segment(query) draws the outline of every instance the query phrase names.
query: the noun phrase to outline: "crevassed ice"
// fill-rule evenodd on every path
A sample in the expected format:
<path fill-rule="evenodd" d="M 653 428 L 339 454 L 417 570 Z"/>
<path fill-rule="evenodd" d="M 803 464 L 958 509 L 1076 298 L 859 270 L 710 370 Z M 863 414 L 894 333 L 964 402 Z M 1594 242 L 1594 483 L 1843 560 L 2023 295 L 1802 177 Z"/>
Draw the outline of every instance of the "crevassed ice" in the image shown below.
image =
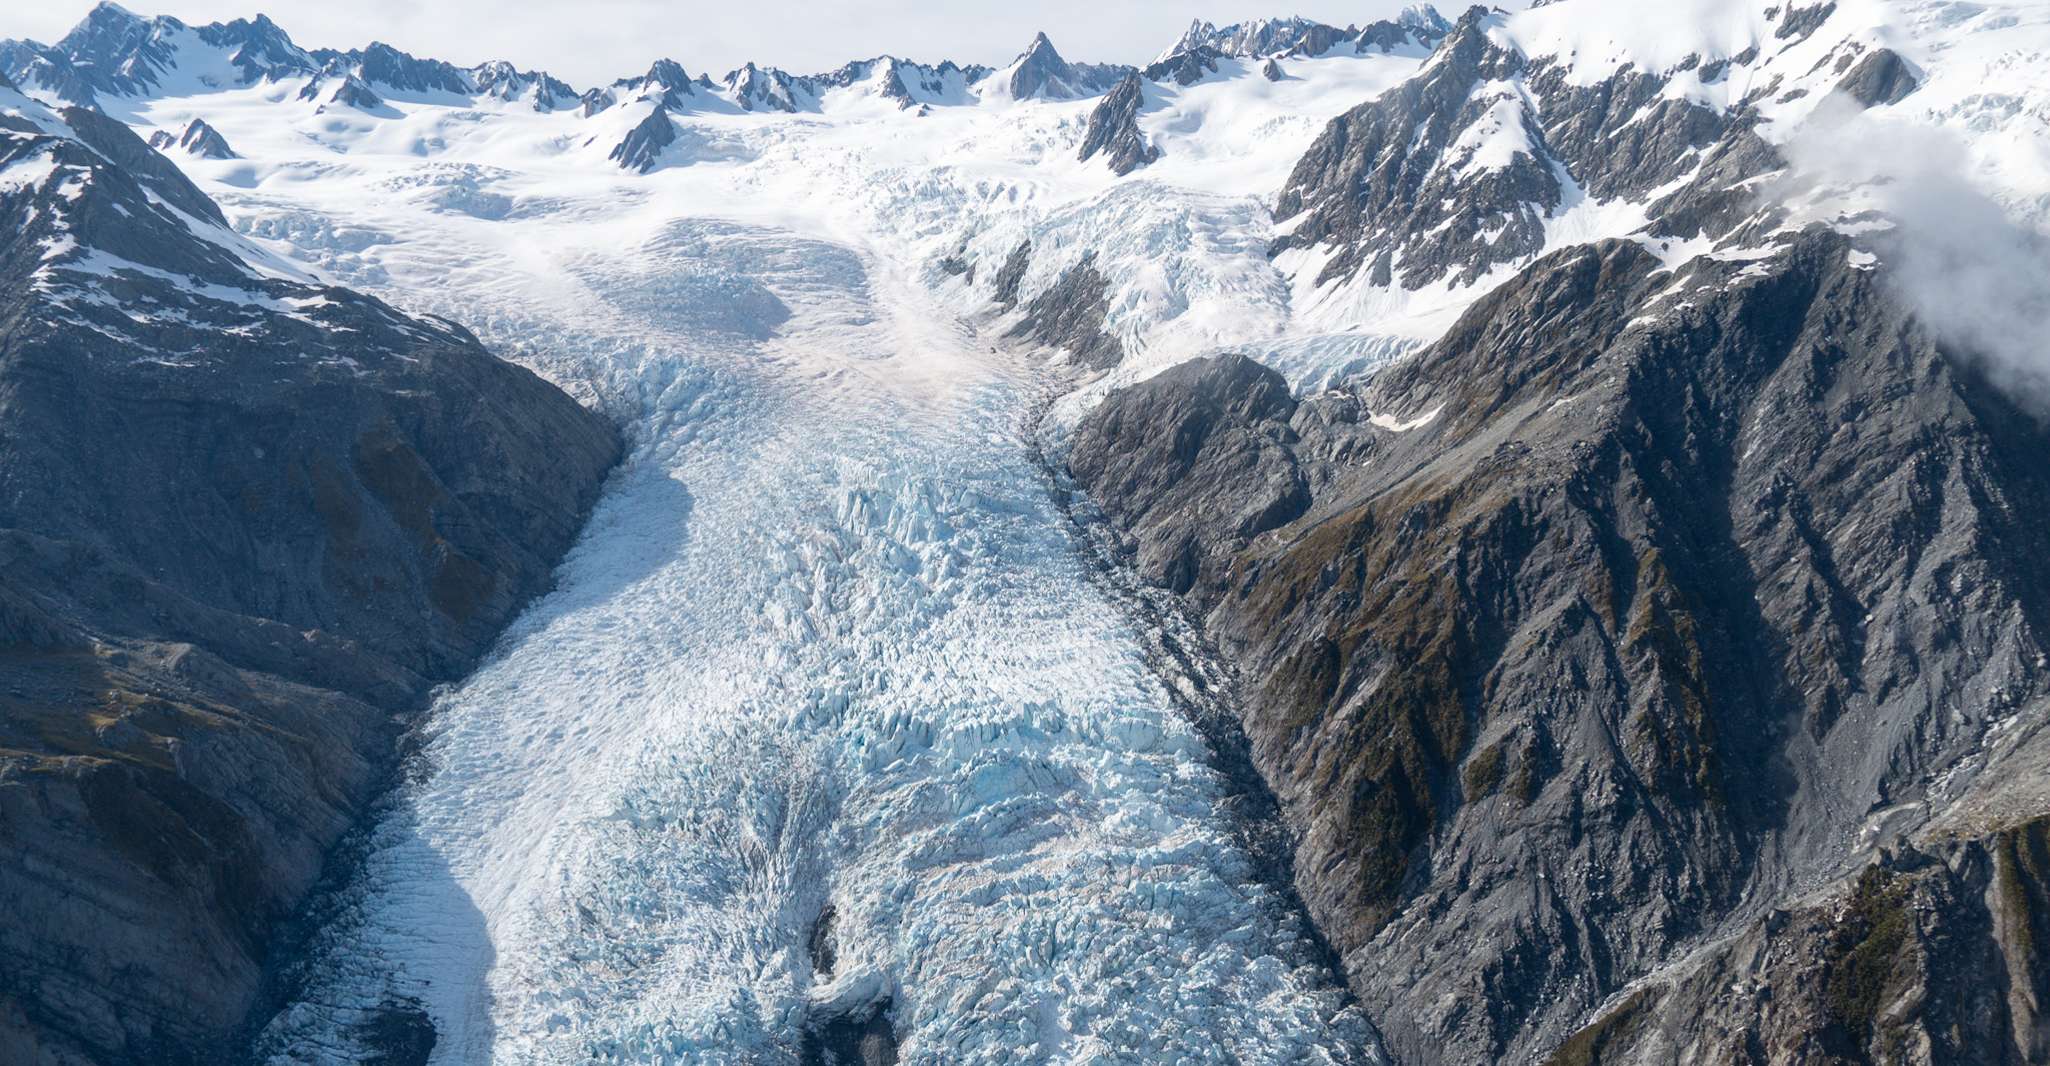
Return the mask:
<path fill-rule="evenodd" d="M 262 1035 L 272 1062 L 350 1062 L 394 1038 L 383 1006 L 412 1003 L 434 1022 L 436 1062 L 794 1062 L 806 1020 L 888 998 L 906 1062 L 1363 1062 L 1372 1035 L 1323 970 L 1300 919 L 1258 879 L 1233 841 L 1200 738 L 1176 715 L 1122 618 L 1091 584 L 1033 464 L 1019 421 L 1035 383 L 878 264 L 836 244 L 734 225 L 679 222 L 650 235 L 633 255 L 563 254 L 579 298 L 537 304 L 493 271 L 452 270 L 431 250 L 381 260 L 414 307 L 443 304 L 566 380 L 583 383 L 631 421 L 636 444 L 550 594 L 517 623 L 492 663 L 437 703 L 418 771 L 374 830 L 360 875 L 330 902 L 298 995 Z M 818 973 L 808 939 L 830 902 L 838 956 L 830 974 Z"/>

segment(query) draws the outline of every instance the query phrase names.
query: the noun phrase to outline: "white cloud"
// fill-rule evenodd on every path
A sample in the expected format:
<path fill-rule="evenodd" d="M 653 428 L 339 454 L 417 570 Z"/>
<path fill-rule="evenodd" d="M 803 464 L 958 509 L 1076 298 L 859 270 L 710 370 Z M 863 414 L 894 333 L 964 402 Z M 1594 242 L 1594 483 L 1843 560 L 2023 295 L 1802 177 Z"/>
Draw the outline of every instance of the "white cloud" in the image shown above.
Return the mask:
<path fill-rule="evenodd" d="M 1875 116 L 1834 97 L 1817 110 L 1787 148 L 1797 188 L 1833 190 L 1861 198 L 1891 222 L 1894 229 L 1873 238 L 1892 268 L 1888 275 L 1897 292 L 1944 341 L 1983 362 L 1992 380 L 2041 413 L 2050 409 L 2050 240 L 2017 217 L 1967 176 L 1970 147 L 1957 131 Z"/>

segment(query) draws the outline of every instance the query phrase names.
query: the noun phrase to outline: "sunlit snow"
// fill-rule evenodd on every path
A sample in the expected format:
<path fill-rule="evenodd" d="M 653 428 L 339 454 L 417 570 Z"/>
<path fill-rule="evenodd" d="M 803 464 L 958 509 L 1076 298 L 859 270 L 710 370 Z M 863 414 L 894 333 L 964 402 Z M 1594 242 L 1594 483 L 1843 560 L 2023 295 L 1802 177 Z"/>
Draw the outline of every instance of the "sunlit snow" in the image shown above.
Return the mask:
<path fill-rule="evenodd" d="M 908 1062 L 1374 1062 L 1372 1033 L 1340 993 L 1300 917 L 1240 851 L 1200 737 L 1176 714 L 1129 621 L 1094 582 L 1041 478 L 1037 448 L 1110 388 L 1210 351 L 1246 350 L 1310 389 L 1389 361 L 1431 339 L 1516 267 L 1413 291 L 1352 282 L 1316 287 L 1327 247 L 1268 257 L 1274 197 L 1326 121 L 1413 75 L 1422 55 L 1287 58 L 1280 82 L 1233 57 L 1193 86 L 1147 84 L 1138 125 L 1163 158 L 1126 179 L 1074 156 L 1094 101 L 982 101 L 950 82 L 928 108 L 901 109 L 867 81 L 829 92 L 796 115 L 718 108 L 676 116 L 677 138 L 652 174 L 623 173 L 606 156 L 653 105 L 536 112 L 527 100 L 387 93 L 373 112 L 297 97 L 305 78 L 240 87 L 224 58 L 180 67 L 151 99 L 102 101 L 137 127 L 179 130 L 201 117 L 243 158 L 178 158 L 258 248 L 264 273 L 325 277 L 458 322 L 627 426 L 631 449 L 551 593 L 520 619 L 486 667 L 436 701 L 416 765 L 375 823 L 356 875 L 323 904 L 306 980 L 261 1038 L 276 1063 L 360 1061 L 370 1010 L 416 1001 L 436 1024 L 436 1062 L 788 1062 L 807 1018 L 888 998 Z M 1844 24 L 1909 26 L 1887 41 L 1933 75 L 1895 114 L 1984 131 L 2040 129 L 2042 89 L 1986 77 L 2041 61 L 2042 17 L 1994 27 L 1978 5 L 1841 0 Z M 1570 60 L 1576 82 L 1728 58 L 1771 38 L 1762 6 L 1691 0 L 1687 35 L 1622 0 L 1581 0 L 1497 19 L 1497 44 Z M 1088 253 L 1112 281 L 1107 326 L 1129 357 L 1086 388 L 1002 338 L 1013 321 L 939 261 L 957 255 L 992 273 L 1025 240 L 1034 252 L 1020 295 L 1041 293 Z M 1521 83 L 1483 86 L 1500 103 L 1461 139 L 1457 165 L 1485 170 L 1535 152 Z M 1563 171 L 1566 200 L 1546 219 L 1546 249 L 1638 231 L 1644 204 L 1595 202 Z M 1980 137 L 1973 167 L 2021 206 L 2050 185 L 2038 138 Z M 1666 92 L 1727 109 L 1755 86 L 1681 72 Z M 1836 36 L 1788 46 L 1759 66 L 1811 75 Z M 827 905 L 836 912 L 837 965 L 817 973 L 807 940 Z M 57 175 L 41 156 L 0 172 L 0 188 L 37 188 Z M 1788 93 L 1761 104 L 1778 137 L 1813 106 Z M 1395 432 L 1427 426 L 1435 409 L 1370 416 Z M 1668 240 L 1655 249 L 1672 266 L 1709 248 Z M 2028 28 L 2019 59 L 2014 37 L 1952 30 Z"/>

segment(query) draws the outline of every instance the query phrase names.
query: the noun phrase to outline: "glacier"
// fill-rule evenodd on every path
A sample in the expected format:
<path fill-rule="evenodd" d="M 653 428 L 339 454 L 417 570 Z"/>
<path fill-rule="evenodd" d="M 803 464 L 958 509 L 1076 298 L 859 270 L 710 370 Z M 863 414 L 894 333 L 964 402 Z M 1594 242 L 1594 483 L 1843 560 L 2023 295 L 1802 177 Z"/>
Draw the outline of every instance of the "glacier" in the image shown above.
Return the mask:
<path fill-rule="evenodd" d="M 1286 58 L 1279 82 L 1237 56 L 1190 85 L 1147 84 L 1138 124 L 1163 158 L 1126 179 L 1074 158 L 1091 101 L 954 99 L 908 111 L 864 82 L 835 88 L 800 113 L 683 113 L 651 174 L 624 174 L 605 157 L 644 110 L 538 111 L 521 99 L 380 88 L 376 113 L 298 97 L 295 79 L 237 84 L 225 64 L 182 67 L 151 95 L 102 100 L 138 128 L 219 130 L 240 158 L 180 158 L 274 269 L 328 277 L 456 322 L 627 426 L 633 448 L 557 580 L 478 673 L 436 699 L 397 787 L 312 913 L 303 956 L 257 1046 L 272 1063 L 359 1062 L 406 1025 L 432 1025 L 435 1062 L 795 1062 L 816 1025 L 889 1005 L 905 1062 L 1382 1062 L 1372 1027 L 1338 986 L 1317 936 L 1245 841 L 1230 781 L 1160 665 L 1146 616 L 1126 610 L 1075 536 L 1041 452 L 1108 390 L 1203 353 L 1248 350 L 1308 391 L 1389 362 L 1435 336 L 1511 267 L 1469 286 L 1317 288 L 1321 250 L 1270 257 L 1273 195 L 1328 120 L 1416 74 L 1423 52 Z M 1087 254 L 1115 281 L 1105 324 L 1128 358 L 1093 380 L 1014 341 L 987 293 L 937 267 L 954 256 L 990 274 L 1025 241 L 1034 249 L 1020 295 L 1042 293 Z M 1749 7 L 1676 44 L 1618 0 L 1522 11 L 1500 34 L 1528 52 L 1666 69 L 1690 55 L 1729 55 L 1764 32 Z M 2040 57 L 2041 11 L 2031 7 L 2032 53 L 2015 60 L 2012 33 L 1940 40 L 1921 119 L 2006 133 L 2037 130 L 2046 111 L 2035 85 L 1982 87 L 1980 74 Z M 1974 170 L 2039 220 L 2045 209 L 2036 137 L 1984 137 Z M 1546 222 L 1547 250 L 1635 231 L 1642 205 L 1594 202 L 1564 175 L 1572 194 Z M 1973 4 L 1845 0 L 1845 13 L 1935 36 Z M 1504 115 L 1468 162 L 1481 166 L 1532 147 Z M 1741 85 L 1681 86 L 1722 109 Z"/>
<path fill-rule="evenodd" d="M 907 1061 L 1373 1062 L 1371 1030 L 1334 983 L 1309 927 L 1233 841 L 1222 783 L 1116 607 L 1095 587 L 1042 476 L 1030 412 L 1046 372 L 941 306 L 919 281 L 851 247 L 766 226 L 683 217 L 650 227 L 635 245 L 557 243 L 525 268 L 444 228 L 433 241 L 336 242 L 381 252 L 383 285 L 423 306 L 445 306 L 601 401 L 630 425 L 636 444 L 550 594 L 518 622 L 489 666 L 436 702 L 409 776 L 368 835 L 357 874 L 325 902 L 294 1001 L 262 1034 L 260 1048 L 275 1062 L 357 1062 L 391 1004 L 417 1005 L 438 1031 L 435 1062 L 793 1062 L 809 1019 L 888 1001 Z M 331 235 L 303 206 L 251 231 Z M 829 904 L 837 959 L 821 974 L 808 943 Z M 574 299 L 527 300 L 532 285 L 573 287 Z"/>

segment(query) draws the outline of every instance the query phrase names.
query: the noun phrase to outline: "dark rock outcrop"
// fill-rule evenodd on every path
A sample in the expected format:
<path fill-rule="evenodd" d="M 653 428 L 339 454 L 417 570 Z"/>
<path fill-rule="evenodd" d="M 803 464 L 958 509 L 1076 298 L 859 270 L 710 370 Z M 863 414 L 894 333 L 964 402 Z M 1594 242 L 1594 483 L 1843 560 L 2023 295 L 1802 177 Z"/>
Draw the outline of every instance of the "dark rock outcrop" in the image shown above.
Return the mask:
<path fill-rule="evenodd" d="M 1104 330 L 1108 309 L 1109 282 L 1095 266 L 1094 253 L 1087 253 L 1079 263 L 1065 271 L 1056 283 L 1027 302 L 1024 318 L 1010 331 L 1012 336 L 1029 337 L 1045 345 L 1065 350 L 1077 364 L 1098 370 L 1116 365 L 1123 357 L 1123 346 Z M 1010 289 L 1015 299 L 1015 282 Z"/>
<path fill-rule="evenodd" d="M 467 73 L 446 61 L 417 57 L 386 44 L 375 42 L 363 49 L 341 52 L 323 49 L 312 52 L 311 56 L 321 64 L 324 74 L 348 77 L 395 94 L 469 96 L 476 89 Z"/>
<path fill-rule="evenodd" d="M 1123 391 L 1080 428 L 1069 457 L 1069 472 L 1097 498 L 1120 500 L 1114 515 L 1130 526 L 1133 514 L 1152 517 L 1144 536 L 1133 539 L 1134 564 L 1141 578 L 1180 593 L 1218 584 L 1218 563 L 1245 547 L 1254 537 L 1298 519 L 1310 501 L 1308 483 L 1291 447 L 1300 440 L 1288 425 L 1297 405 L 1280 375 L 1239 354 L 1188 362 L 1165 371 L 1145 387 Z"/>
<path fill-rule="evenodd" d="M 237 157 L 223 136 L 202 120 L 195 118 L 189 122 L 182 132 L 175 135 L 167 130 L 160 130 L 152 134 L 148 142 L 150 146 L 161 151 L 175 147 L 190 154 L 212 159 L 231 159 Z"/>
<path fill-rule="evenodd" d="M 303 100 L 323 100 L 323 108 L 328 104 L 337 104 L 368 112 L 374 112 L 386 107 L 383 99 L 367 85 L 353 75 L 344 74 L 337 83 L 319 77 L 307 83 L 298 96 Z M 321 94 L 329 83 L 335 87 L 325 95 L 324 100 Z"/>
<path fill-rule="evenodd" d="M 507 61 L 492 61 L 473 68 L 466 73 L 476 93 L 503 101 L 527 100 L 536 112 L 551 112 L 578 102 L 581 98 L 572 87 L 544 72 L 519 70 Z"/>
<path fill-rule="evenodd" d="M 658 105 L 639 123 L 634 126 L 609 154 L 609 158 L 625 169 L 645 173 L 658 166 L 662 152 L 677 140 L 675 125 L 666 107 Z"/>
<path fill-rule="evenodd" d="M 1160 155 L 1159 149 L 1148 142 L 1137 124 L 1137 116 L 1144 102 L 1143 80 L 1136 71 L 1125 76 L 1093 109 L 1078 158 L 1084 162 L 1099 154 L 1105 154 L 1114 173 L 1122 176 L 1157 160 Z"/>
<path fill-rule="evenodd" d="M 1728 140 L 1748 136 L 1753 115 L 1741 108 L 1721 113 L 1666 91 L 1675 73 L 1647 73 L 1627 64 L 1594 84 L 1580 84 L 1567 57 L 1529 57 L 1489 38 L 1497 14 L 1476 6 L 1445 34 L 1429 64 L 1410 82 L 1333 120 L 1296 165 L 1277 204 L 1277 218 L 1302 218 L 1274 244 L 1274 252 L 1323 247 L 1331 252 L 1315 280 L 1320 286 L 1364 274 L 1373 285 L 1416 289 L 1433 283 L 1476 284 L 1499 267 L 1523 265 L 1545 248 L 1546 222 L 1578 199 L 1643 199 L 1671 184 L 1727 190 L 1730 184 L 1686 183 L 1703 156 Z M 1669 213 L 1663 200 L 1647 205 L 1654 220 Z"/>
<path fill-rule="evenodd" d="M 1014 306 L 1019 298 L 1019 291 L 1026 272 L 1030 268 L 1032 245 L 1027 239 L 1012 250 L 992 280 L 992 299 L 1001 306 L 1008 308 Z"/>
<path fill-rule="evenodd" d="M 1918 87 L 1919 80 L 1908 62 L 1891 49 L 1879 48 L 1866 53 L 1850 70 L 1834 90 L 1864 108 L 1894 104 L 1904 99 Z"/>
<path fill-rule="evenodd" d="M 1130 68 L 1109 65 L 1067 62 L 1044 33 L 1039 33 L 1025 51 L 1007 69 L 996 73 L 1004 78 L 1001 89 L 1011 98 L 1020 100 L 1038 98 L 1060 100 L 1084 98 L 1107 90 L 1129 72 Z"/>
<path fill-rule="evenodd" d="M 2050 476 L 2022 459 L 2050 448 L 2050 431 L 1917 323 L 1889 293 L 1883 270 L 1854 266 L 1846 238 L 1816 231 L 1749 265 L 1699 259 L 1672 274 L 1635 242 L 1572 248 L 1539 261 L 1475 306 L 1438 344 L 1356 388 L 1296 402 L 1274 376 L 1233 359 L 1202 364 L 1115 393 L 1077 429 L 1068 468 L 1126 534 L 1143 574 L 1185 591 L 1240 672 L 1251 753 L 1298 829 L 1297 888 L 1398 1060 L 1413 1064 L 1522 1061 L 1558 1050 L 1569 1061 L 1849 1061 L 1891 1032 L 1943 1033 L 1962 1050 L 1900 1061 L 2018 1061 L 1944 985 L 1903 1001 L 1910 979 L 1867 959 L 1852 1009 L 1765 1018 L 1801 1056 L 1745 1052 L 1713 1033 L 1716 978 L 1653 1013 L 1695 1024 L 1664 1045 L 1582 1027 L 1640 982 L 1681 982 L 1702 945 L 1755 935 L 1793 951 L 1770 923 L 1813 886 L 1856 875 L 1879 843 L 1911 833 L 1952 802 L 1956 780 L 2003 780 L 1985 748 L 1998 722 L 2043 720 L 2050 536 L 2033 517 L 2050 505 Z M 1928 933 L 1931 973 L 1979 974 L 1985 937 Z M 1970 922 L 1976 880 L 1928 882 Z M 1808 994 L 1799 980 L 1758 993 L 1786 1005 Z"/>
<path fill-rule="evenodd" d="M 1552 1056 L 1551 1063 L 1673 1061 L 1672 1047 L 1695 1048 L 1699 1061 L 1746 1063 L 1943 1063 L 2014 1066 L 2050 1061 L 2050 1030 L 2042 1010 L 2050 1000 L 2050 959 L 2043 948 L 2050 929 L 2050 822 L 2038 817 L 1982 836 L 1888 849 L 1826 896 L 1778 911 L 1673 975 L 1642 983 L 1600 1012 Z"/>
<path fill-rule="evenodd" d="M 119 123 L 93 111 L 10 119 L 0 164 L 47 156 L 51 177 L 0 193 L 0 738 L 0 1060 L 14 1063 L 219 1063 L 251 1008 L 276 926 L 314 884 L 325 855 L 385 780 L 398 731 L 432 686 L 464 675 L 526 600 L 545 589 L 620 449 L 613 429 L 546 382 L 491 355 L 466 331 L 345 290 L 278 280 L 249 268 L 214 204 Z"/>
<path fill-rule="evenodd" d="M 1180 86 L 1192 85 L 1218 70 L 1218 61 L 1222 54 L 1208 44 L 1178 51 L 1147 66 L 1141 72 L 1147 79 L 1155 81 L 1171 81 Z"/>

